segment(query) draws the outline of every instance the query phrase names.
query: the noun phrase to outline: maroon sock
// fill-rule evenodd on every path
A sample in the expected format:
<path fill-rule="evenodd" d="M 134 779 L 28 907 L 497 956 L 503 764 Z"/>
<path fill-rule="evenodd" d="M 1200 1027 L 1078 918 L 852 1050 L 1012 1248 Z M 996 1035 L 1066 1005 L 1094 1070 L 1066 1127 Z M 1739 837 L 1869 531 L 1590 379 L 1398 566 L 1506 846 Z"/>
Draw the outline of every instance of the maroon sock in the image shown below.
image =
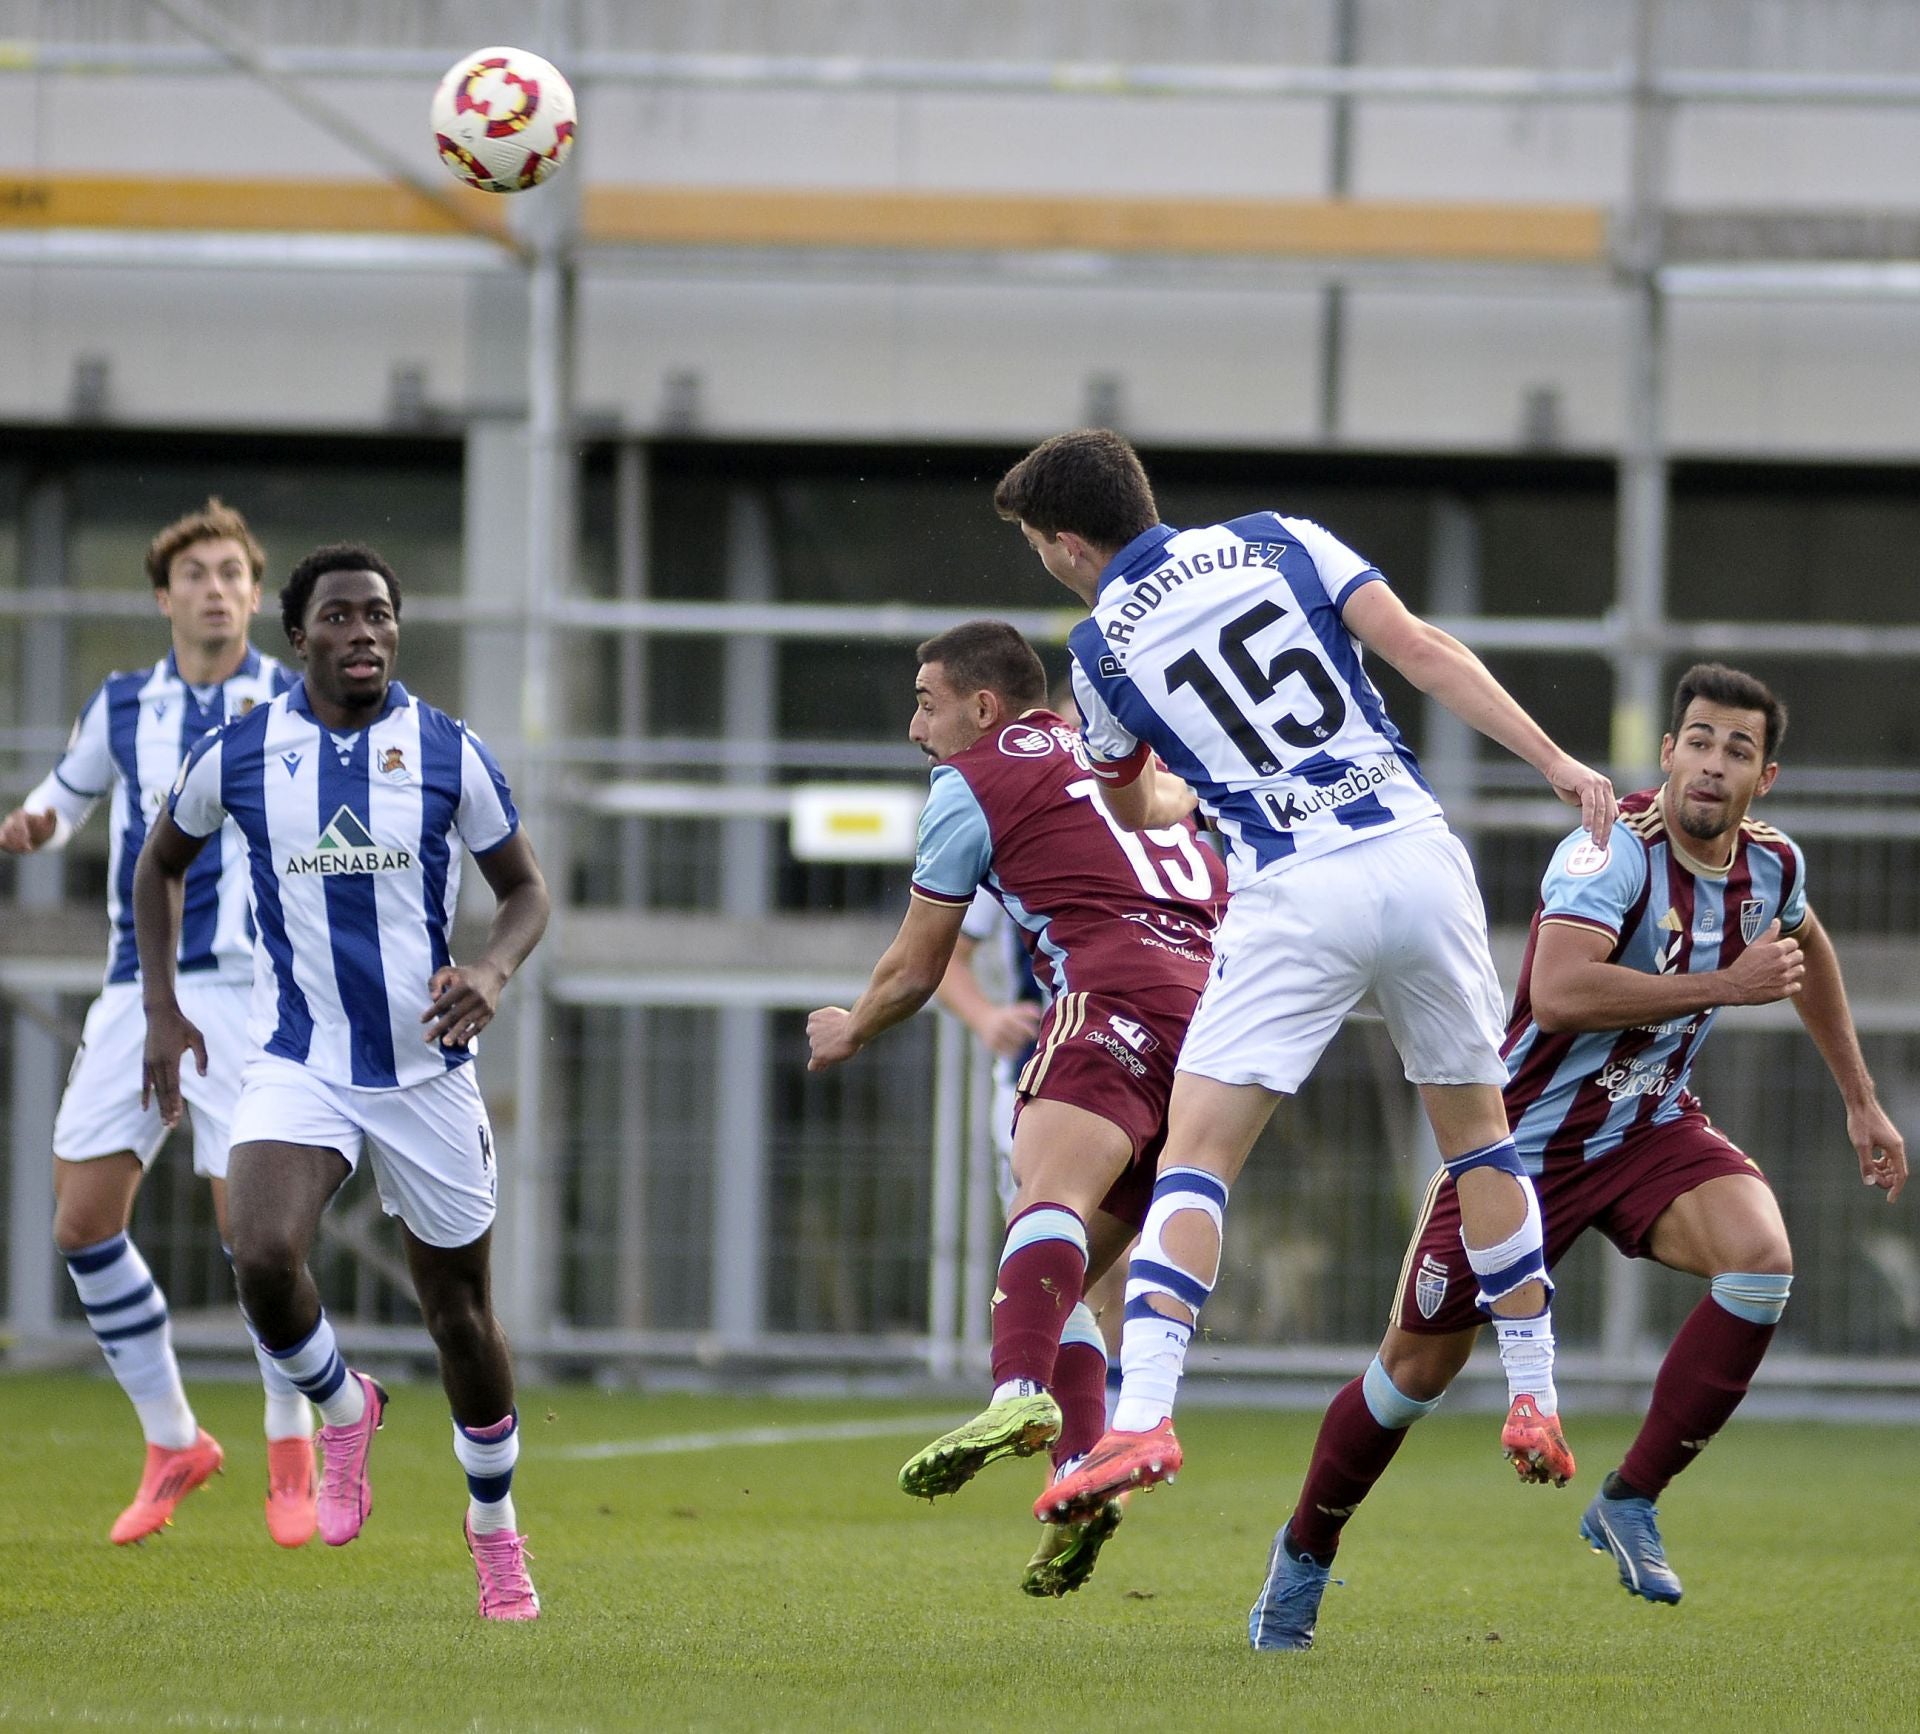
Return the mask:
<path fill-rule="evenodd" d="M 1730 1417 L 1746 1394 L 1776 1328 L 1737 1317 L 1707 1294 L 1687 1318 L 1665 1356 L 1654 1385 L 1649 1412 L 1618 1473 L 1636 1493 L 1656 1499 L 1674 1477 L 1686 1468 Z"/>
<path fill-rule="evenodd" d="M 1063 1327 L 1083 1292 L 1086 1263 L 1083 1235 L 1079 1242 L 1049 1234 L 1002 1256 L 992 1317 L 991 1369 L 995 1386 L 1013 1379 L 1027 1379 L 1052 1388 Z M 1024 1223 L 1029 1234 L 1036 1225 L 1033 1219 L 1043 1212 L 1077 1225 L 1080 1219 L 1062 1205 L 1041 1203 L 1022 1212 L 1008 1226 L 1008 1245 L 1020 1243 Z"/>
<path fill-rule="evenodd" d="M 1321 1564 L 1331 1560 L 1338 1547 L 1342 1528 L 1386 1469 L 1404 1439 L 1407 1429 L 1387 1429 L 1374 1417 L 1363 1395 L 1363 1379 L 1357 1378 L 1341 1389 L 1326 1411 L 1297 1505 L 1287 1525 L 1295 1551 L 1310 1554 Z"/>
<path fill-rule="evenodd" d="M 1088 1343 L 1076 1341 L 1060 1345 L 1050 1389 L 1061 1407 L 1064 1425 L 1050 1455 L 1056 1466 L 1069 1458 L 1083 1454 L 1099 1441 L 1105 1430 L 1106 1407 L 1105 1400 L 1107 1364 L 1105 1353 Z"/>

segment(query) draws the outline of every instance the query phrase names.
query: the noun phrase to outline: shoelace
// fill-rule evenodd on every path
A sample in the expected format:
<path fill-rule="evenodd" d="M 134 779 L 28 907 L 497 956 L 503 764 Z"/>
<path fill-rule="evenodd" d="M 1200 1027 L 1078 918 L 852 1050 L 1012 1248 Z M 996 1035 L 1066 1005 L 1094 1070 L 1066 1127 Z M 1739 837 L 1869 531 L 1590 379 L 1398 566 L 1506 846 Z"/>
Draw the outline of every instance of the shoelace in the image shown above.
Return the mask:
<path fill-rule="evenodd" d="M 470 1535 L 474 1557 L 479 1564 L 482 1593 L 485 1606 L 491 1608 L 506 1602 L 532 1599 L 535 1594 L 525 1562 L 535 1557 L 522 1538 L 510 1531 Z"/>

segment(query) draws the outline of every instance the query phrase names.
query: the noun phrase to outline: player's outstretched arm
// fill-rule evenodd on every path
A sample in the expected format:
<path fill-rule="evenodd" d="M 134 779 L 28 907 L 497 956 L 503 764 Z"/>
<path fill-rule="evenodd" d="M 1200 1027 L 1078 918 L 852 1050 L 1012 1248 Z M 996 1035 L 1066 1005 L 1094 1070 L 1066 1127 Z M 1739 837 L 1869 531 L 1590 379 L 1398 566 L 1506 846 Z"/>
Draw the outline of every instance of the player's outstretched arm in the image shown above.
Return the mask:
<path fill-rule="evenodd" d="M 1345 604 L 1342 621 L 1361 642 L 1395 667 L 1408 681 L 1446 706 L 1450 711 L 1539 771 L 1559 798 L 1580 810 L 1582 823 L 1598 846 L 1604 846 L 1618 809 L 1610 778 L 1564 753 L 1496 679 L 1469 647 L 1407 609 L 1386 585 L 1375 582 L 1360 586 Z"/>
<path fill-rule="evenodd" d="M 947 970 L 968 908 L 965 902 L 949 904 L 915 895 L 892 944 L 877 963 L 867 986 L 852 1008 L 824 1007 L 810 1014 L 806 1028 L 810 1046 L 809 1071 L 823 1071 L 849 1060 L 877 1035 L 912 1016 L 935 994 Z"/>
<path fill-rule="evenodd" d="M 207 1054 L 203 1035 L 183 1014 L 177 1000 L 175 970 L 186 872 L 206 841 L 183 832 L 168 813 L 158 814 L 135 868 L 132 899 L 147 1028 L 141 1093 L 143 1109 L 156 1096 L 165 1125 L 177 1126 L 183 1107 L 178 1078 L 182 1055 L 193 1052 L 201 1075 L 207 1074 Z"/>
<path fill-rule="evenodd" d="M 1888 1203 L 1896 1201 L 1907 1180 L 1907 1161 L 1904 1140 L 1878 1101 L 1875 1087 L 1859 1045 L 1836 951 L 1818 919 L 1810 912 L 1793 937 L 1799 940 L 1805 960 L 1805 981 L 1795 1006 L 1835 1080 L 1846 1106 L 1848 1137 L 1856 1152 L 1863 1183 L 1886 1191 Z"/>
<path fill-rule="evenodd" d="M 505 842 L 475 859 L 496 899 L 496 907 L 486 946 L 480 957 L 467 965 L 449 965 L 436 972 L 428 984 L 429 1004 L 421 1018 L 426 1042 L 464 1049 L 494 1018 L 504 986 L 543 936 L 550 916 L 550 897 L 540 866 L 524 830 L 516 830 Z"/>
<path fill-rule="evenodd" d="M 59 815 L 52 811 L 34 811 L 23 805 L 12 810 L 0 822 L 0 851 L 15 855 L 30 854 L 54 841 L 59 823 Z"/>

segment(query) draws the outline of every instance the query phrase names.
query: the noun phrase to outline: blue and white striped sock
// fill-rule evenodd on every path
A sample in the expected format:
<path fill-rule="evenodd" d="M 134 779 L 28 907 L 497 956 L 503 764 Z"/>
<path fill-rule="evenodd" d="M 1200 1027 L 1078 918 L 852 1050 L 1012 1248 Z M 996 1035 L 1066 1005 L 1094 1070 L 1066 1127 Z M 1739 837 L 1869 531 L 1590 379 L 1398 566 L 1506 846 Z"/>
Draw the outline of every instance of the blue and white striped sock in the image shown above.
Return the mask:
<path fill-rule="evenodd" d="M 192 1445 L 199 1432 L 196 1419 L 185 1395 L 171 1341 L 170 1318 L 165 1295 L 126 1233 L 63 1254 L 90 1327 L 114 1375 L 136 1409 L 147 1442 L 176 1450 Z"/>
<path fill-rule="evenodd" d="M 264 1433 L 269 1441 L 291 1438 L 310 1438 L 313 1430 L 312 1409 L 306 1397 L 293 1383 L 278 1360 L 264 1347 L 242 1305 L 238 1306 L 252 1344 L 264 1391 Z M 223 1244 L 222 1248 L 231 1269 L 232 1261 L 231 1249 Z"/>
<path fill-rule="evenodd" d="M 516 1529 L 516 1516 L 511 1494 L 512 1475 L 520 1451 L 516 1408 L 501 1421 L 482 1428 L 470 1428 L 454 1421 L 454 1452 L 466 1475 L 470 1496 L 468 1523 L 474 1534 Z"/>
<path fill-rule="evenodd" d="M 267 1349 L 268 1353 L 292 1384 L 320 1409 L 324 1423 L 330 1426 L 351 1426 L 363 1417 L 366 1392 L 358 1379 L 349 1377 L 329 1321 L 323 1309 L 312 1332 L 300 1343 L 286 1350 Z"/>

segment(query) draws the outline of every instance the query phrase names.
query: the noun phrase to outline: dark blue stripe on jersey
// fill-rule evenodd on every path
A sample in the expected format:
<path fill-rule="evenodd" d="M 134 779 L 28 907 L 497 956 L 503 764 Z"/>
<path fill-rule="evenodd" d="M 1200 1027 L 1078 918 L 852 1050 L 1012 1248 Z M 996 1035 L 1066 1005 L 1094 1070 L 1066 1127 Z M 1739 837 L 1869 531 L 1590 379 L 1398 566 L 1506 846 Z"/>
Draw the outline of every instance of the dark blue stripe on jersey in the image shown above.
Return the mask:
<path fill-rule="evenodd" d="M 1394 816 L 1372 791 L 1331 809 L 1336 820 L 1349 829 L 1359 830 L 1392 822 Z M 1321 751 L 1296 766 L 1292 773 L 1303 778 L 1311 785 L 1318 788 L 1334 786 L 1354 770 L 1352 761 L 1336 759 Z"/>
<path fill-rule="evenodd" d="M 107 981 L 130 982 L 138 979 L 138 961 L 133 918 L 133 876 L 148 830 L 139 771 L 137 743 L 141 691 L 151 674 L 143 673 L 111 676 L 105 686 L 109 749 L 126 788 L 126 825 L 122 834 L 116 884 L 119 911 Z"/>
<path fill-rule="evenodd" d="M 178 968 L 183 973 L 216 969 L 219 961 L 214 949 L 218 925 L 223 868 L 224 827 L 212 834 L 188 868 L 185 878 Z M 217 691 L 212 705 L 204 709 L 183 682 L 180 757 L 183 762 L 199 740 L 224 722 L 224 691 Z"/>
<path fill-rule="evenodd" d="M 1240 826 L 1244 844 L 1253 850 L 1258 864 L 1263 867 L 1292 855 L 1298 847 L 1293 836 L 1275 830 L 1250 792 L 1231 790 L 1210 778 L 1204 766 L 1122 671 L 1096 620 L 1090 618 L 1072 628 L 1068 647 L 1092 686 L 1127 731 L 1152 746 L 1175 773 L 1192 786 L 1207 810 Z M 1112 672 L 1102 671 L 1103 662 L 1111 666 Z"/>
<path fill-rule="evenodd" d="M 126 1294 L 104 1303 L 81 1303 L 83 1310 L 89 1314 L 101 1314 L 119 1310 L 146 1300 L 156 1292 L 156 1283 L 150 1277 L 144 1284 Z"/>
<path fill-rule="evenodd" d="M 272 689 L 270 697 L 277 697 L 290 690 L 300 678 L 296 672 L 285 664 L 276 664 L 272 679 Z"/>
<path fill-rule="evenodd" d="M 331 954 L 341 1004 L 348 1016 L 352 1083 L 359 1088 L 390 1088 L 397 1084 L 393 1039 L 382 959 L 375 875 L 368 873 L 334 873 L 322 877 Z M 316 745 L 319 830 L 323 833 L 343 806 L 371 833 L 368 729 L 355 733 L 350 757 L 344 766 L 332 738 L 325 730 Z"/>
<path fill-rule="evenodd" d="M 466 734 L 465 739 L 472 745 L 488 774 L 502 807 L 508 829 L 500 843 L 507 841 L 519 829 L 519 820 L 508 783 L 500 766 L 484 743 L 474 736 Z M 476 851 L 476 854 L 490 853 L 492 847 L 499 847 L 498 842 L 486 850 Z"/>
<path fill-rule="evenodd" d="M 266 813 L 264 749 L 270 708 L 261 706 L 221 735 L 221 804 L 234 819 L 248 841 L 253 907 L 278 990 L 276 1025 L 264 1051 L 304 1064 L 310 1052 L 313 1029 L 312 1012 L 295 976 Z M 202 753 L 211 749 L 210 741 L 196 749 Z"/>
<path fill-rule="evenodd" d="M 1310 581 L 1299 565 L 1313 566 L 1310 554 L 1277 523 L 1274 514 L 1264 513 L 1232 521 L 1223 527 L 1243 536 L 1271 539 L 1278 533 L 1288 542 L 1279 570 L 1321 646 L 1325 658 L 1350 691 L 1363 716 L 1401 758 L 1414 781 L 1431 796 L 1434 792 L 1422 773 L 1416 756 L 1403 740 L 1387 712 L 1381 696 L 1365 672 L 1354 639 L 1343 624 L 1338 610 L 1326 595 L 1324 582 Z"/>
<path fill-rule="evenodd" d="M 419 709 L 421 768 L 421 830 L 419 845 L 422 867 L 423 916 L 430 947 L 431 968 L 435 972 L 451 963 L 445 908 L 451 856 L 451 834 L 462 794 L 462 747 L 465 736 L 459 725 L 442 713 L 423 705 Z M 442 1047 L 441 1053 L 449 1068 L 465 1062 L 471 1050 Z"/>
<path fill-rule="evenodd" d="M 121 1233 L 90 1247 L 82 1248 L 65 1255 L 65 1261 L 74 1273 L 80 1275 L 90 1274 L 110 1265 L 126 1252 L 128 1244 L 126 1235 Z"/>

